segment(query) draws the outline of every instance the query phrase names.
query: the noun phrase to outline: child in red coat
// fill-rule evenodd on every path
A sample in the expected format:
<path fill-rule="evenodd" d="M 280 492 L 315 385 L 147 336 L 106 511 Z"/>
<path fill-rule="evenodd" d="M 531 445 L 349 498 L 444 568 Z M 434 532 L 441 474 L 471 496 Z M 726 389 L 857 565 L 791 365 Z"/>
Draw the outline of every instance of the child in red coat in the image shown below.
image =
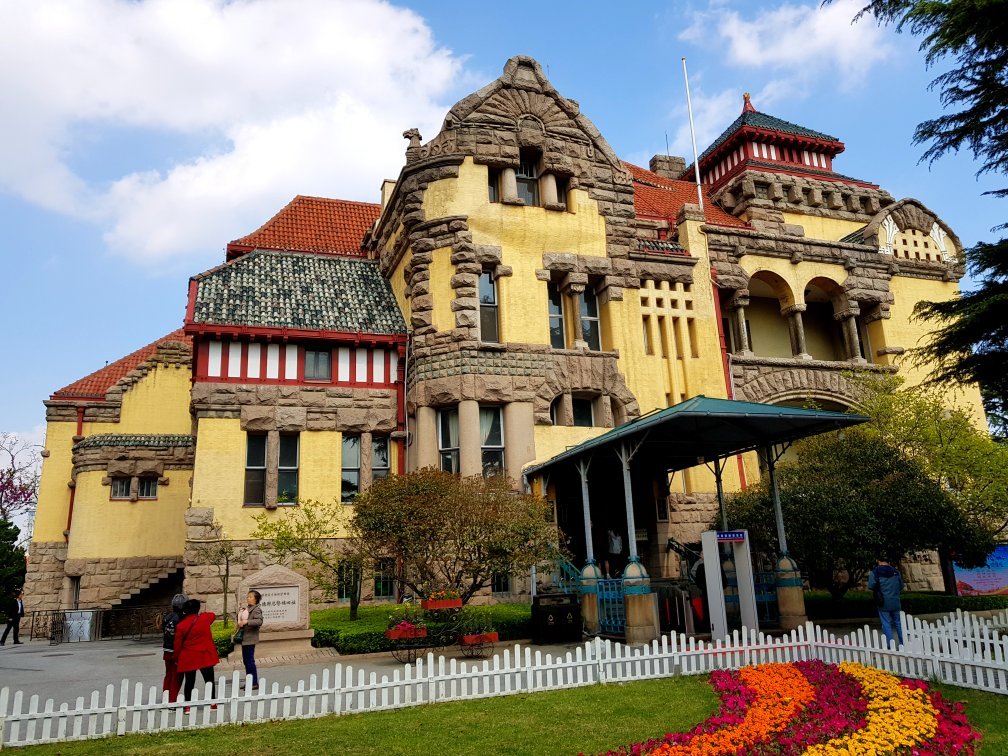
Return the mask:
<path fill-rule="evenodd" d="M 184 681 L 184 695 L 187 702 L 191 700 L 196 680 L 196 670 L 200 672 L 204 681 L 214 684 L 214 667 L 220 661 L 211 632 L 211 626 L 216 617 L 213 612 L 200 613 L 200 601 L 191 598 L 183 606 L 183 619 L 177 624 L 174 640 L 174 648 L 178 674 L 182 674 Z M 216 698 L 215 688 L 212 687 L 211 697 Z"/>

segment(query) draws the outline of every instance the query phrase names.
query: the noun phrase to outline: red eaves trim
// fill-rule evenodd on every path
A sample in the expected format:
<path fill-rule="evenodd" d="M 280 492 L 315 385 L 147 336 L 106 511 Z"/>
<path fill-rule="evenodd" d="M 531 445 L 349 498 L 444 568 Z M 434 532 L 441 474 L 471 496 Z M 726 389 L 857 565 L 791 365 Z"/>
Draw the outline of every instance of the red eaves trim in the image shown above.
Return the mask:
<path fill-rule="evenodd" d="M 187 319 L 183 329 L 188 335 L 206 334 L 220 336 L 227 335 L 231 336 L 264 337 L 269 340 L 312 339 L 334 340 L 359 344 L 394 344 L 405 343 L 406 334 L 370 334 L 362 332 L 347 332 L 331 330 L 318 330 L 240 326 L 224 324 L 211 324 L 193 323 Z"/>

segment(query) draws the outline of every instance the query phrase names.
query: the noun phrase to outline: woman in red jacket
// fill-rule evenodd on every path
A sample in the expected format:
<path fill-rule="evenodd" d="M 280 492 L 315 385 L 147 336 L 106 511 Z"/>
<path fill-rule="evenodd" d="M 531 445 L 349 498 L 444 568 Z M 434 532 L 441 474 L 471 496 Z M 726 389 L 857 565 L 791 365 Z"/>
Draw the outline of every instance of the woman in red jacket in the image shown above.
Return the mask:
<path fill-rule="evenodd" d="M 184 678 L 184 695 L 187 702 L 191 701 L 192 694 L 196 680 L 196 670 L 200 671 L 204 681 L 214 684 L 214 668 L 219 659 L 211 631 L 211 626 L 216 617 L 212 612 L 200 613 L 200 600 L 190 599 L 183 606 L 183 618 L 176 627 L 174 645 L 177 670 Z M 212 687 L 211 697 L 216 698 L 215 688 Z"/>

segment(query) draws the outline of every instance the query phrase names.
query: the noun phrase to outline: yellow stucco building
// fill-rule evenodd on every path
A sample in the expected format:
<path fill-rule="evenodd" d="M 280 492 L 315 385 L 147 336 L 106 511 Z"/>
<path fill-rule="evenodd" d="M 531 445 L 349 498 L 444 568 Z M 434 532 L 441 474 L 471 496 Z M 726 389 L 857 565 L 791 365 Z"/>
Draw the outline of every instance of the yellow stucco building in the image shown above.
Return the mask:
<path fill-rule="evenodd" d="M 467 475 L 504 473 L 521 485 L 524 469 L 615 426 L 697 395 L 793 405 L 812 399 L 829 409 L 855 405 L 849 372 L 898 372 L 914 383 L 922 378 L 899 359 L 925 332 L 909 315 L 917 301 L 954 297 L 961 270 L 961 245 L 950 227 L 913 198 L 897 201 L 877 185 L 834 172 L 833 161 L 845 147 L 834 137 L 758 112 L 746 97 L 741 115 L 699 158 L 703 209 L 684 159 L 655 155 L 647 169 L 622 162 L 575 102 L 556 92 L 535 60 L 509 59 L 500 78 L 454 105 L 438 134 L 427 142 L 412 128 L 401 175 L 381 188 L 380 205 L 299 196 L 256 232 L 228 244 L 226 263 L 191 279 L 184 328 L 54 394 L 47 403 L 48 435 L 29 580 L 35 608 L 105 606 L 150 600 L 178 584 L 215 602 L 220 587 L 194 547 L 210 535 L 247 543 L 259 514 L 270 516 L 303 498 L 350 500 L 376 477 L 430 465 Z M 665 540 L 695 541 L 714 511 L 713 477 L 700 466 L 675 476 L 669 489 L 636 504 L 645 535 L 638 551 L 651 574 L 671 573 Z M 729 491 L 760 475 L 755 458 L 726 468 Z M 387 597 L 390 566 L 379 565 L 364 591 L 375 598 Z M 558 510 L 559 526 L 574 537 L 581 527 Z M 520 581 L 501 576 L 499 592 L 521 590 Z M 241 572 L 261 567 L 256 543 Z M 965 397 L 982 418 L 978 391 Z M 619 528 L 618 506 L 605 527 Z"/>

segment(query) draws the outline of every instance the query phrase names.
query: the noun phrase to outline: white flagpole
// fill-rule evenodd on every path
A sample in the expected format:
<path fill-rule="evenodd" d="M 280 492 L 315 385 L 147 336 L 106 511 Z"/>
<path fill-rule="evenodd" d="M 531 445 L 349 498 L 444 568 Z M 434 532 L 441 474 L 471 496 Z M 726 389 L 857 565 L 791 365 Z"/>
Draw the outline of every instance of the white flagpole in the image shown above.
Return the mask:
<path fill-rule="evenodd" d="M 704 207 L 698 161 L 698 154 L 697 150 L 693 117 L 685 56 L 683 56 L 682 61 L 686 92 L 692 144 L 694 157 L 694 169 L 698 200 L 702 211 Z"/>

